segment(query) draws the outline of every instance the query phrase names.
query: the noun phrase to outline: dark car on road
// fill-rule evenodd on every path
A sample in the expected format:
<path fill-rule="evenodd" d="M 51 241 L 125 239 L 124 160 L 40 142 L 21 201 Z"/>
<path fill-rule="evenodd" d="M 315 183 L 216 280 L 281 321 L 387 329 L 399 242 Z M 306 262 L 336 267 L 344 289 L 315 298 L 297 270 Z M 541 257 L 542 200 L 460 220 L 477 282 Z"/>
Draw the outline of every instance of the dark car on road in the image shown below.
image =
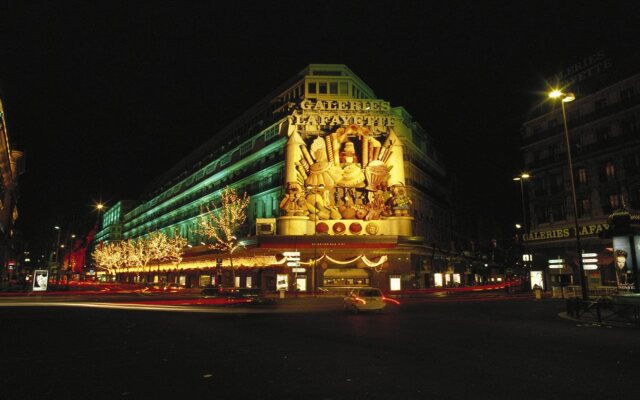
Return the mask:
<path fill-rule="evenodd" d="M 202 297 L 207 299 L 216 298 L 222 298 L 227 300 L 231 304 L 271 305 L 275 304 L 275 300 L 266 297 L 261 293 L 260 289 L 254 288 L 226 287 L 210 287 L 202 289 L 201 293 Z"/>

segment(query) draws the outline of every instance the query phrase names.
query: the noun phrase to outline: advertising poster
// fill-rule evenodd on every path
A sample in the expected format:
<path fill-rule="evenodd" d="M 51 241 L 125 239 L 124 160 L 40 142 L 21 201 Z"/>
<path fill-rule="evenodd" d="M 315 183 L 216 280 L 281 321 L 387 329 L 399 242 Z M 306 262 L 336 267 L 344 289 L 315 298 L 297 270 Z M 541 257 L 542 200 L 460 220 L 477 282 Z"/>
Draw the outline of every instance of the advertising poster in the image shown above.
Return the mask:
<path fill-rule="evenodd" d="M 45 291 L 47 290 L 48 280 L 48 275 L 49 271 L 47 270 L 35 270 L 34 272 L 33 287 L 33 291 Z"/>
<path fill-rule="evenodd" d="M 618 288 L 624 290 L 633 290 L 635 279 L 633 272 L 633 263 L 631 257 L 632 253 L 629 240 L 625 235 L 620 237 L 614 237 L 613 242 L 614 248 L 613 255 L 616 280 Z"/>
<path fill-rule="evenodd" d="M 288 290 L 288 275 L 286 274 L 277 274 L 277 277 L 276 290 L 280 291 L 281 290 Z"/>
<path fill-rule="evenodd" d="M 536 286 L 544 290 L 544 283 L 543 272 L 541 271 L 530 271 L 530 281 L 531 289 L 534 289 Z"/>

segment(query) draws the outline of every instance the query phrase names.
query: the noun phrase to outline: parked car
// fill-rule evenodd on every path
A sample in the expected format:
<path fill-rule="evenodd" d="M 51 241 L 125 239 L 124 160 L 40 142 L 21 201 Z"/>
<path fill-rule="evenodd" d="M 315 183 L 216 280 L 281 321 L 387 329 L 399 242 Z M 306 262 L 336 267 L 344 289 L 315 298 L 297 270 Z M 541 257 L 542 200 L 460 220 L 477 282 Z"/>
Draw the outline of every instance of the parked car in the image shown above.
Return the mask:
<path fill-rule="evenodd" d="M 384 297 L 380 289 L 374 288 L 358 288 L 351 290 L 348 296 L 344 298 L 344 310 L 356 313 L 363 311 L 373 311 L 382 312 L 386 305 Z"/>

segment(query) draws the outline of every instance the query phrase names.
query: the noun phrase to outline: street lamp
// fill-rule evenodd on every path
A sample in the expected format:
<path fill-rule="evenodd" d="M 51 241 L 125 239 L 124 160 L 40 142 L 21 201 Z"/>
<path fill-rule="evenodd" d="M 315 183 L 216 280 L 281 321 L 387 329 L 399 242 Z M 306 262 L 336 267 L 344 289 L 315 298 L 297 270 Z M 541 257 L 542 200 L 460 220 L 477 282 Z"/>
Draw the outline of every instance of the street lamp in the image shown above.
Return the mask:
<path fill-rule="evenodd" d="M 567 160 L 569 172 L 574 215 L 574 225 L 575 230 L 576 246 L 578 261 L 582 295 L 584 300 L 588 300 L 587 283 L 584 274 L 584 268 L 582 256 L 582 252 L 578 219 L 578 212 L 572 161 L 571 150 L 566 115 L 565 104 L 575 100 L 575 95 L 572 93 L 564 93 L 556 89 L 549 93 L 549 97 L 553 99 L 560 99 L 562 112 L 565 142 L 567 153 Z"/>
<path fill-rule="evenodd" d="M 521 190 L 522 213 L 523 221 L 523 232 L 527 234 L 527 223 L 526 218 L 525 203 L 523 185 L 523 181 L 530 178 L 530 175 L 527 173 L 523 173 L 519 176 L 512 179 L 515 181 L 519 181 Z"/>
<path fill-rule="evenodd" d="M 72 233 L 69 237 L 68 248 L 65 254 L 65 255 L 67 259 L 67 270 L 69 270 L 70 271 L 72 267 L 71 262 L 71 258 L 72 254 L 71 253 L 73 249 L 74 241 L 76 237 L 76 235 Z"/>
<path fill-rule="evenodd" d="M 314 220 L 314 227 L 313 225 L 314 233 L 313 231 L 314 239 L 313 247 L 314 251 L 314 258 L 312 266 L 311 284 L 313 296 L 315 297 L 316 287 L 316 276 L 317 250 L 317 212 L 313 212 Z M 306 190 L 313 191 L 314 195 L 314 207 L 317 203 L 316 195 L 317 197 L 318 193 L 317 192 L 323 193 L 325 186 L 323 183 L 318 185 L 308 185 Z"/>
<path fill-rule="evenodd" d="M 57 269 L 57 265 L 59 257 L 60 244 L 60 240 L 61 230 L 59 226 L 54 226 L 54 229 L 58 231 L 57 237 L 56 248 L 56 255 L 55 259 L 56 267 Z"/>

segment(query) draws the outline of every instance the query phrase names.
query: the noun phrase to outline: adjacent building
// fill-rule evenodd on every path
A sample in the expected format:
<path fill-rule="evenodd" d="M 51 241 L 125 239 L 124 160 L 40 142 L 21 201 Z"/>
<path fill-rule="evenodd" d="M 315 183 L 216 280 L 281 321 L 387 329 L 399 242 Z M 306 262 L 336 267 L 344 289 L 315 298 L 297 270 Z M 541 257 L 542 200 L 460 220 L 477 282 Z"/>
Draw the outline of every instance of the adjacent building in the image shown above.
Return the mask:
<path fill-rule="evenodd" d="M 575 93 L 575 101 L 564 104 L 573 164 L 579 227 L 582 247 L 589 260 L 586 273 L 590 287 L 615 287 L 620 283 L 613 267 L 613 247 L 611 239 L 604 238 L 602 234 L 608 227 L 608 216 L 623 206 L 640 210 L 640 74 L 621 72 L 604 53 L 599 52 L 573 65 L 549 80 L 565 91 Z M 524 236 L 528 251 L 533 254 L 535 267 L 548 271 L 548 282 L 552 285 L 577 284 L 577 255 L 573 200 L 566 151 L 562 110 L 559 103 L 548 102 L 536 108 L 535 113 L 522 127 L 524 167 L 531 177 L 523 182 L 530 229 Z"/>
<path fill-rule="evenodd" d="M 12 279 L 16 279 L 16 274 L 18 259 L 14 258 L 12 241 L 14 234 L 13 230 L 15 221 L 18 217 L 18 210 L 17 205 L 19 198 L 19 191 L 18 178 L 24 171 L 24 157 L 22 152 L 11 148 L 5 113 L 1 99 L 0 101 L 0 219 L 0 281 L 4 281 Z"/>

